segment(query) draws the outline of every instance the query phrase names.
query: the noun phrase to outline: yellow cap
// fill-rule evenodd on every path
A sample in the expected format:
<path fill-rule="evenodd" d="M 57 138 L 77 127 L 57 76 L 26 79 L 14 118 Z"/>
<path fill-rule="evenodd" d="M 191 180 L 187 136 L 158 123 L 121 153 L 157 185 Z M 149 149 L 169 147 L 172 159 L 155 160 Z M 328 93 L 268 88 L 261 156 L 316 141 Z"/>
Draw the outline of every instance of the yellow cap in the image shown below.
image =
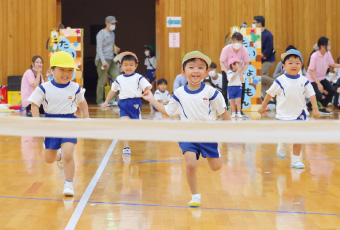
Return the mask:
<path fill-rule="evenodd" d="M 199 51 L 194 51 L 187 53 L 184 57 L 182 61 L 182 66 L 184 63 L 184 62 L 190 59 L 194 58 L 198 58 L 203 60 L 207 63 L 208 67 L 209 67 L 211 63 L 211 59 L 206 55 Z"/>
<path fill-rule="evenodd" d="M 73 68 L 78 70 L 79 68 L 76 67 L 75 62 L 72 56 L 67 52 L 63 51 L 59 51 L 52 55 L 50 59 L 50 66 L 53 67 L 60 67 L 69 68 Z"/>

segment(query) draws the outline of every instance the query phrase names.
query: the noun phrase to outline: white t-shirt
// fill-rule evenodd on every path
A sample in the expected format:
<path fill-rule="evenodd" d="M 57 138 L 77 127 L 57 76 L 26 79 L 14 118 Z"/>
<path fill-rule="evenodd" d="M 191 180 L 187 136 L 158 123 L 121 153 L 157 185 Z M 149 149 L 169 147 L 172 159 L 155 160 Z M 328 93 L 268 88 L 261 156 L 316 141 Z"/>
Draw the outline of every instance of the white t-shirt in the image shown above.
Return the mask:
<path fill-rule="evenodd" d="M 120 91 L 119 96 L 120 99 L 134 98 L 138 98 L 142 97 L 142 92 L 147 88 L 152 88 L 152 85 L 141 75 L 137 73 L 135 73 L 131 75 L 124 75 L 126 74 L 119 75 L 116 79 L 112 84 L 111 90 L 115 92 Z"/>
<path fill-rule="evenodd" d="M 242 86 L 242 83 L 240 78 L 240 74 L 237 75 L 234 80 L 231 80 L 231 79 L 235 73 L 235 71 L 230 70 L 227 72 L 228 86 Z"/>
<path fill-rule="evenodd" d="M 169 102 L 171 98 L 171 96 L 169 92 L 167 90 L 163 91 L 163 92 L 158 89 L 155 92 L 154 97 L 157 101 L 161 100 L 163 102 Z"/>
<path fill-rule="evenodd" d="M 306 105 L 305 97 L 309 98 L 315 94 L 314 90 L 311 84 L 306 77 L 298 75 L 296 76 L 291 76 L 287 74 L 283 74 L 276 79 L 272 85 L 267 91 L 270 96 L 274 97 L 276 96 L 277 103 L 276 112 L 276 118 L 280 120 L 296 120 L 302 113 Z"/>
<path fill-rule="evenodd" d="M 28 101 L 35 104 L 35 105 L 39 106 L 43 103 L 44 111 L 49 114 L 72 114 L 77 111 L 77 107 L 76 102 L 79 104 L 85 100 L 84 94 L 86 89 L 82 89 L 80 85 L 74 82 L 70 82 L 67 84 L 58 84 L 53 80 L 44 83 L 35 88 L 34 92 L 32 94 L 29 98 Z"/>
<path fill-rule="evenodd" d="M 225 101 L 221 93 L 212 87 L 202 83 L 200 88 L 198 90 L 194 91 L 189 90 L 187 85 L 178 88 L 174 93 L 168 105 L 165 106 L 165 110 L 169 116 L 174 116 L 180 114 L 182 120 L 208 121 L 216 120 L 217 116 L 222 114 L 226 111 L 227 105 L 226 107 Z"/>
<path fill-rule="evenodd" d="M 151 70 L 156 69 L 156 57 L 154 56 L 152 57 L 148 57 L 146 58 L 144 63 L 148 70 Z"/>

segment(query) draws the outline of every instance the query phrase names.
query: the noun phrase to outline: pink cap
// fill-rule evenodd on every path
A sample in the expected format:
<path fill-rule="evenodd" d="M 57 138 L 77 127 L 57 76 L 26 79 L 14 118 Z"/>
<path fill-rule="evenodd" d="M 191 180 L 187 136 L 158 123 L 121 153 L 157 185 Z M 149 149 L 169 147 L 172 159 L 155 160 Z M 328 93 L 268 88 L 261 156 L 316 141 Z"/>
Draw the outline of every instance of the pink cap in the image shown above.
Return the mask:
<path fill-rule="evenodd" d="M 229 66 L 234 63 L 237 62 L 242 62 L 237 58 L 231 58 L 228 62 L 228 66 Z"/>

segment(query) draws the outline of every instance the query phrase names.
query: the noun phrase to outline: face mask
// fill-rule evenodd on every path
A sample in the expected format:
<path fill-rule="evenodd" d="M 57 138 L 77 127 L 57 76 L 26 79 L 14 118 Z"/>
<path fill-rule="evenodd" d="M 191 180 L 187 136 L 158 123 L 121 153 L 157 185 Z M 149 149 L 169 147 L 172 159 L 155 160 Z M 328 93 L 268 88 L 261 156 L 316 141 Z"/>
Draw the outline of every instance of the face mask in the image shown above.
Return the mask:
<path fill-rule="evenodd" d="M 331 45 L 327 46 L 327 51 L 330 51 L 331 46 L 329 46 Z"/>
<path fill-rule="evenodd" d="M 252 24 L 252 28 L 257 28 L 256 25 L 257 24 Z"/>
<path fill-rule="evenodd" d="M 211 77 L 215 77 L 216 75 L 216 71 L 215 70 L 211 70 L 210 72 L 209 70 L 209 76 Z"/>
<path fill-rule="evenodd" d="M 150 52 L 149 51 L 145 51 L 145 55 L 148 57 L 150 54 Z"/>
<path fill-rule="evenodd" d="M 109 29 L 112 31 L 114 31 L 116 27 L 116 25 L 110 25 Z"/>
<path fill-rule="evenodd" d="M 239 50 L 242 46 L 242 44 L 238 43 L 233 43 L 233 47 L 234 49 Z"/>

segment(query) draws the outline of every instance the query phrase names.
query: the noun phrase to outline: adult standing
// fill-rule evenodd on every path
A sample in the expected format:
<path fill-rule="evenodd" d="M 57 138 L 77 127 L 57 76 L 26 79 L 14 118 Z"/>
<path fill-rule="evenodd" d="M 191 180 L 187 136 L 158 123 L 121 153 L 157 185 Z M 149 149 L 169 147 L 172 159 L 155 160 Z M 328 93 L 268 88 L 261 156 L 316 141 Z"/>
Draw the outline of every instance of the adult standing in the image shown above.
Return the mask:
<path fill-rule="evenodd" d="M 335 68 L 339 68 L 340 64 L 335 64 L 334 60 L 330 52 L 330 43 L 328 37 L 320 37 L 318 41 L 318 50 L 313 53 L 310 58 L 310 62 L 306 76 L 311 83 L 314 89 L 317 99 L 322 105 L 319 110 L 322 115 L 332 114 L 325 108 L 332 99 L 335 92 L 334 88 L 331 84 L 326 78 L 327 69 L 330 67 Z"/>
<path fill-rule="evenodd" d="M 240 66 L 241 64 L 242 69 L 240 73 L 242 76 L 247 69 L 249 65 L 249 52 L 247 48 L 243 46 L 243 36 L 240 32 L 236 32 L 232 35 L 231 40 L 231 44 L 228 45 L 223 48 L 220 57 L 220 63 L 222 71 L 222 93 L 225 99 L 227 105 L 228 103 L 227 89 L 228 85 L 227 75 L 226 73 L 230 70 L 230 66 L 228 64 L 229 60 L 233 59 L 231 58 L 236 58 L 241 61 Z M 245 87 L 245 83 L 243 81 L 242 83 L 242 106 L 243 104 Z"/>
<path fill-rule="evenodd" d="M 28 99 L 31 95 L 36 87 L 45 82 L 44 81 L 42 72 L 43 66 L 43 59 L 39 56 L 35 56 L 32 58 L 32 62 L 30 68 L 31 69 L 26 70 L 22 78 L 21 85 L 21 92 L 22 106 L 25 107 L 27 116 L 32 116 L 31 111 L 31 105 Z M 39 112 L 41 114 L 45 113 L 41 105 Z"/>
<path fill-rule="evenodd" d="M 253 27 L 256 28 L 261 28 L 262 34 L 262 55 L 261 53 L 262 59 L 261 58 L 262 64 L 261 66 L 262 70 L 262 74 L 260 75 L 264 75 L 268 76 L 268 73 L 270 69 L 275 63 L 275 52 L 273 42 L 273 36 L 271 32 L 265 28 L 265 18 L 262 16 L 255 16 L 253 22 Z"/>
<path fill-rule="evenodd" d="M 116 53 L 118 53 L 120 49 L 117 47 L 115 48 L 115 36 L 114 30 L 116 29 L 117 19 L 113 16 L 108 16 L 105 21 L 106 27 L 98 32 L 96 39 L 97 44 L 96 53 L 95 64 L 97 68 L 98 77 L 97 90 L 96 102 L 100 105 L 104 102 L 104 88 L 107 83 L 107 75 L 109 74 L 113 82 L 119 74 L 119 70 L 117 64 L 113 61 L 114 57 L 115 50 L 116 48 Z"/>

